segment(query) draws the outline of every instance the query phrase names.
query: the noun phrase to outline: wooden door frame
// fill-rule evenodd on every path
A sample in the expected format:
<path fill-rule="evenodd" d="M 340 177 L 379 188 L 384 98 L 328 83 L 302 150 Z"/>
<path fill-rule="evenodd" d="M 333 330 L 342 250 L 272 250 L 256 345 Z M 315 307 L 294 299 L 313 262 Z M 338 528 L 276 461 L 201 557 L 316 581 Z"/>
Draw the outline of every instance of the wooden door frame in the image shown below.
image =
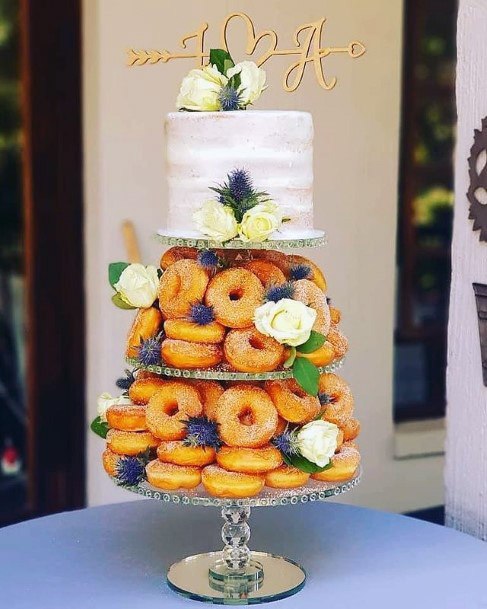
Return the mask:
<path fill-rule="evenodd" d="M 82 99 L 81 0 L 51 0 L 48 4 L 34 0 L 21 0 L 21 83 L 22 87 L 24 236 L 27 302 L 27 372 L 29 512 L 32 516 L 82 507 L 85 501 L 85 350 L 82 143 Z"/>

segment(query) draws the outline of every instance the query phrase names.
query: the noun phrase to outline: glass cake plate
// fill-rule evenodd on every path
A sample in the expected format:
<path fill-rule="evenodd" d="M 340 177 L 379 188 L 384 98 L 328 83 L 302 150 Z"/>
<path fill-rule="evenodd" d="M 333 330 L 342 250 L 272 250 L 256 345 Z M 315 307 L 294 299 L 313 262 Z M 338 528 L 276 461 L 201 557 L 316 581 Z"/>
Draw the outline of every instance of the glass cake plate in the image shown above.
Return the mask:
<path fill-rule="evenodd" d="M 293 374 L 292 369 L 278 370 L 270 372 L 254 373 L 249 373 L 232 371 L 221 369 L 186 369 L 155 365 L 150 365 L 146 366 L 139 363 L 137 359 L 130 358 L 126 358 L 126 363 L 139 369 L 145 370 L 163 376 L 197 379 L 231 381 L 251 381 L 274 380 L 280 380 L 292 378 Z M 341 358 L 326 366 L 317 367 L 320 373 L 331 373 L 340 369 L 344 365 L 345 358 Z"/>
<path fill-rule="evenodd" d="M 250 538 L 250 528 L 248 521 L 252 507 L 268 507 L 322 501 L 353 489 L 360 482 L 361 474 L 360 468 L 354 477 L 346 481 L 333 483 L 310 480 L 306 485 L 295 489 L 274 489 L 267 487 L 256 497 L 241 499 L 221 499 L 209 495 L 202 485 L 192 490 L 163 492 L 144 481 L 135 486 L 123 487 L 132 492 L 167 503 L 219 507 L 224 521 L 221 536 L 225 545 L 222 551 L 206 553 L 188 557 L 172 565 L 167 572 L 167 583 L 172 590 L 188 598 L 208 603 L 230 605 L 251 605 L 278 600 L 294 595 L 304 587 L 307 573 L 300 565 L 290 559 L 264 552 L 251 552 L 246 544 Z"/>
<path fill-rule="evenodd" d="M 168 246 L 188 247 L 200 249 L 234 249 L 253 250 L 257 249 L 274 250 L 323 247 L 326 243 L 326 236 L 324 232 L 317 230 L 309 231 L 309 236 L 302 238 L 278 238 L 274 239 L 270 238 L 262 242 L 246 242 L 239 239 L 234 239 L 224 242 L 216 241 L 211 239 L 188 236 L 184 237 L 172 234 L 168 231 L 161 230 L 155 234 L 155 238 L 161 243 Z"/>

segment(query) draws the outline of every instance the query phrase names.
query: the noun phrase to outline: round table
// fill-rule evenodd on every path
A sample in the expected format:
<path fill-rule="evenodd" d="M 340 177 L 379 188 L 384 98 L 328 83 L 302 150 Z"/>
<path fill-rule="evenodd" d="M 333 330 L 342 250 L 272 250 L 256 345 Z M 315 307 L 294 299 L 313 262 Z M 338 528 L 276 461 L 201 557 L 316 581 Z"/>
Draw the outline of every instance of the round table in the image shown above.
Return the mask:
<path fill-rule="evenodd" d="M 308 572 L 307 585 L 295 596 L 276 602 L 276 606 L 296 609 L 320 607 L 395 609 L 474 609 L 487 607 L 487 545 L 476 539 L 449 529 L 398 515 L 333 503 L 315 503 L 304 505 L 253 509 L 251 548 L 284 555 L 302 564 Z M 87 509 L 34 520 L 0 529 L 0 597 L 2 607 L 20 609 L 46 608 L 53 609 L 148 609 L 202 607 L 201 603 L 180 597 L 170 590 L 165 583 L 165 573 L 172 562 L 189 555 L 221 548 L 219 515 L 217 509 L 168 504 L 147 500 Z"/>

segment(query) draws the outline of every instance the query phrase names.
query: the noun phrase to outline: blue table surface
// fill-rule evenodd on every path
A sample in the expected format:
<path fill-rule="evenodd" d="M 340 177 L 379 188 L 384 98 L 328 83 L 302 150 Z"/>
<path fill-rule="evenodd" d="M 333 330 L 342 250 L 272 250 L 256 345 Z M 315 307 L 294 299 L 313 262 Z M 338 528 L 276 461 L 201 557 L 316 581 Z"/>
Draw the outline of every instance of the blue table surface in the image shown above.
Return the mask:
<path fill-rule="evenodd" d="M 313 503 L 304 505 L 253 509 L 250 522 L 252 530 L 251 548 L 284 555 L 302 564 L 308 572 L 308 583 L 298 595 L 269 605 L 297 609 L 319 607 L 393 609 L 466 609 L 487 608 L 487 545 L 476 539 L 449 529 L 398 515 L 333 503 Z M 171 563 L 188 555 L 221 548 L 219 510 L 215 508 L 176 505 L 147 500 L 87 509 L 34 520 L 0 529 L 0 606 L 10 609 L 38 608 L 55 609 L 153 609 L 205 606 L 178 596 L 165 585 L 165 572 Z"/>

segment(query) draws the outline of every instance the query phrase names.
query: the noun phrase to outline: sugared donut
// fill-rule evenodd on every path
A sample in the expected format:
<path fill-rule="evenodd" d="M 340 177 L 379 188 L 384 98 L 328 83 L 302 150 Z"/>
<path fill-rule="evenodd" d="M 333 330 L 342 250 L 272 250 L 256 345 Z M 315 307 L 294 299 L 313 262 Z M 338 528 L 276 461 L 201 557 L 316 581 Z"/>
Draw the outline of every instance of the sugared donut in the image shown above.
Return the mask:
<path fill-rule="evenodd" d="M 330 342 L 325 341 L 325 343 L 315 351 L 310 353 L 302 353 L 298 352 L 296 357 L 302 357 L 307 359 L 311 362 L 317 366 L 325 366 L 333 362 L 336 358 L 334 349 Z"/>
<path fill-rule="evenodd" d="M 256 250 L 252 252 L 253 259 L 263 259 L 270 262 L 276 266 L 282 271 L 285 276 L 287 276 L 289 271 L 289 267 L 288 256 L 284 253 L 279 251 L 271 250 Z"/>
<path fill-rule="evenodd" d="M 201 415 L 203 408 L 198 391 L 193 387 L 186 383 L 178 381 L 168 381 L 150 400 L 147 406 L 146 415 L 147 426 L 154 436 L 163 440 L 183 440 L 186 434 L 186 428 L 184 423 L 188 418 Z"/>
<path fill-rule="evenodd" d="M 240 266 L 248 270 L 258 277 L 264 287 L 271 285 L 279 285 L 285 282 L 286 278 L 283 272 L 276 265 L 269 261 L 261 259 L 254 259 L 241 264 Z"/>
<path fill-rule="evenodd" d="M 246 328 L 252 325 L 255 309 L 262 304 L 264 296 L 264 289 L 259 279 L 251 272 L 243 268 L 231 268 L 216 274 L 209 283 L 205 297 L 205 303 L 213 308 L 216 321 L 230 328 Z"/>
<path fill-rule="evenodd" d="M 116 476 L 116 470 L 118 463 L 122 456 L 114 452 L 110 448 L 106 448 L 102 455 L 102 460 L 103 466 L 107 474 L 112 477 Z"/>
<path fill-rule="evenodd" d="M 329 306 L 330 311 L 330 315 L 332 324 L 336 325 L 340 323 L 341 319 L 341 312 L 339 309 L 332 306 Z"/>
<path fill-rule="evenodd" d="M 164 330 L 167 337 L 174 339 L 199 343 L 218 343 L 222 342 L 225 336 L 225 327 L 217 322 L 213 322 L 203 325 L 201 325 L 189 320 L 177 319 L 168 319 L 164 324 Z"/>
<path fill-rule="evenodd" d="M 243 498 L 255 496 L 261 491 L 264 485 L 264 476 L 257 474 L 247 474 L 227 471 L 215 465 L 210 465 L 202 469 L 201 478 L 202 482 L 208 493 L 216 497 L 229 498 Z"/>
<path fill-rule="evenodd" d="M 138 349 L 142 341 L 158 334 L 162 326 L 163 320 L 161 312 L 157 309 L 153 307 L 143 309 L 139 309 L 127 337 L 126 356 L 130 358 L 138 358 Z"/>
<path fill-rule="evenodd" d="M 332 345 L 334 352 L 335 359 L 341 358 L 347 353 L 349 344 L 347 339 L 337 327 L 333 324 L 331 324 L 327 337 L 327 341 Z"/>
<path fill-rule="evenodd" d="M 344 443 L 338 452 L 331 457 L 331 461 L 332 467 L 323 471 L 323 472 L 312 474 L 312 479 L 329 482 L 336 482 L 348 480 L 354 476 L 360 464 L 360 454 L 356 447 L 346 443 Z"/>
<path fill-rule="evenodd" d="M 190 259 L 195 260 L 197 257 L 198 250 L 195 248 L 175 246 L 176 247 L 172 247 L 165 251 L 161 258 L 160 263 L 160 267 L 164 270 L 176 262 L 183 259 Z"/>
<path fill-rule="evenodd" d="M 165 385 L 168 381 L 159 377 L 149 376 L 145 376 L 145 374 L 140 374 L 144 371 L 139 371 L 137 378 L 130 387 L 128 392 L 130 400 L 135 404 L 146 405 L 150 399 L 159 389 Z"/>
<path fill-rule="evenodd" d="M 283 433 L 287 427 L 288 425 L 288 421 L 287 421 L 283 418 L 280 416 L 278 416 L 278 423 L 275 435 L 279 435 Z"/>
<path fill-rule="evenodd" d="M 320 375 L 318 384 L 319 398 L 324 409 L 323 419 L 340 426 L 353 415 L 354 398 L 348 385 L 342 378 L 335 374 L 331 373 L 325 373 Z"/>
<path fill-rule="evenodd" d="M 224 446 L 216 453 L 216 459 L 219 466 L 229 471 L 256 474 L 264 473 L 279 467 L 282 463 L 282 457 L 280 451 L 273 446 L 270 445 L 259 448 L 249 448 Z"/>
<path fill-rule="evenodd" d="M 241 372 L 250 372 L 255 373 L 275 370 L 283 363 L 285 350 L 283 345 L 277 342 L 274 338 L 266 336 L 260 333 L 255 327 L 243 329 L 237 329 L 229 331 L 227 335 L 223 346 L 225 358 L 232 367 Z"/>
<path fill-rule="evenodd" d="M 130 404 L 114 404 L 107 409 L 106 414 L 108 425 L 112 428 L 124 431 L 143 431 L 147 430 L 146 420 L 145 416 L 146 408 L 144 405 Z"/>
<path fill-rule="evenodd" d="M 294 292 L 293 298 L 301 302 L 315 310 L 317 314 L 315 322 L 313 326 L 313 330 L 327 336 L 330 328 L 330 320 L 331 322 L 329 307 L 324 294 L 316 284 L 306 279 L 302 279 L 297 281 L 293 282 Z"/>
<path fill-rule="evenodd" d="M 160 461 L 170 463 L 177 465 L 201 467 L 211 464 L 215 461 L 215 449 L 210 447 L 196 446 L 186 446 L 183 441 L 177 440 L 175 441 L 165 441 L 161 442 L 157 449 L 157 455 Z"/>
<path fill-rule="evenodd" d="M 216 411 L 218 400 L 225 390 L 220 383 L 212 380 L 190 380 L 189 383 L 195 387 L 200 395 L 200 398 L 203 405 L 203 412 L 206 417 L 212 420 L 214 420 L 216 416 Z"/>
<path fill-rule="evenodd" d="M 270 380 L 265 383 L 265 388 L 276 408 L 280 416 L 287 421 L 294 423 L 306 423 L 312 420 L 319 414 L 321 407 L 318 398 L 308 394 L 299 386 L 295 379 L 287 379 L 283 380 Z"/>
<path fill-rule="evenodd" d="M 170 463 L 164 463 L 156 459 L 147 464 L 146 469 L 147 479 L 150 484 L 157 488 L 165 490 L 190 489 L 194 488 L 200 484 L 201 480 L 201 471 L 199 467 L 183 466 L 177 465 Z"/>
<path fill-rule="evenodd" d="M 223 351 L 219 345 L 207 343 L 194 343 L 187 341 L 171 339 L 165 339 L 162 343 L 161 350 L 162 360 L 169 365 L 178 368 L 210 368 L 215 366 L 221 362 L 223 358 Z"/>
<path fill-rule="evenodd" d="M 343 432 L 345 442 L 349 442 L 357 438 L 360 433 L 361 425 L 358 419 L 352 417 L 348 418 L 350 419 L 345 420 L 342 424 L 341 428 Z"/>
<path fill-rule="evenodd" d="M 267 444 L 274 434 L 277 427 L 278 417 L 276 409 L 269 395 L 262 389 L 255 386 L 242 384 L 230 388 L 224 391 L 217 404 L 216 411 L 216 420 L 219 425 L 220 437 L 227 445 L 254 448 L 261 447 Z"/>
<path fill-rule="evenodd" d="M 284 464 L 279 467 L 267 473 L 265 477 L 265 485 L 273 488 L 284 489 L 295 488 L 305 485 L 311 475 L 293 467 Z"/>
<path fill-rule="evenodd" d="M 191 305 L 202 300 L 209 280 L 208 273 L 194 260 L 186 259 L 182 259 L 169 266 L 161 277 L 158 291 L 159 305 L 160 310 L 166 318 L 184 318 L 190 313 Z"/>
<path fill-rule="evenodd" d="M 320 290 L 324 292 L 326 291 L 327 285 L 324 275 L 320 268 L 311 260 L 300 255 L 292 254 L 287 257 L 287 259 L 289 266 L 290 278 L 293 278 L 293 270 L 297 267 L 309 267 L 310 272 L 307 278 L 317 285 Z"/>
<path fill-rule="evenodd" d="M 152 435 L 149 431 L 122 431 L 114 429 L 110 429 L 106 435 L 107 446 L 112 451 L 118 454 L 130 456 L 134 456 L 142 453 L 150 448 L 154 448 L 159 444 L 159 440 Z"/>

